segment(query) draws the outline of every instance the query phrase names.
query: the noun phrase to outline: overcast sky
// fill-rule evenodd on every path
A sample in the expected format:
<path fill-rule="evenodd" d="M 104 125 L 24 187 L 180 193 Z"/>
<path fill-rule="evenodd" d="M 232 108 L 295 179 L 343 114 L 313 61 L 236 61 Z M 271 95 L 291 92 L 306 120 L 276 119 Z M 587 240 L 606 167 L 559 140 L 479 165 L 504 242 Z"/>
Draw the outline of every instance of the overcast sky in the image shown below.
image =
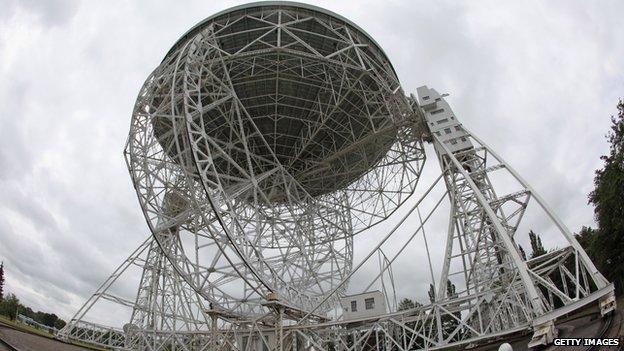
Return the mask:
<path fill-rule="evenodd" d="M 243 2 L 210 0 L 182 2 L 0 0 L 0 260 L 5 262 L 6 291 L 15 293 L 26 305 L 68 318 L 108 274 L 148 235 L 122 155 L 135 97 L 143 82 L 178 37 L 204 17 Z M 620 1 L 493 1 L 326 1 L 313 2 L 353 20 L 377 40 L 392 61 L 407 93 L 424 84 L 450 94 L 448 99 L 460 120 L 501 154 L 541 193 L 572 230 L 594 224 L 592 207 L 587 204 L 587 195 L 592 189 L 593 171 L 602 165 L 598 157 L 609 149 L 604 137 L 619 97 L 624 97 L 624 2 Z M 428 163 L 436 164 L 431 154 Z"/>

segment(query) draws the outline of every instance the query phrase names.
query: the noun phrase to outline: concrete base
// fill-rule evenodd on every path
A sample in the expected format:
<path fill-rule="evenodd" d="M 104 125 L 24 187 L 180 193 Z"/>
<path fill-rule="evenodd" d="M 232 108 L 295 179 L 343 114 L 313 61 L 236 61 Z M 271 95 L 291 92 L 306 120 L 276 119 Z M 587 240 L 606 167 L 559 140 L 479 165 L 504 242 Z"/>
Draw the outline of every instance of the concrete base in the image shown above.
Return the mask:
<path fill-rule="evenodd" d="M 532 338 L 528 345 L 529 348 L 532 348 L 540 346 L 544 346 L 552 344 L 554 340 L 558 335 L 558 331 L 553 321 L 549 321 L 549 322 L 539 325 L 534 328 L 534 333 Z"/>

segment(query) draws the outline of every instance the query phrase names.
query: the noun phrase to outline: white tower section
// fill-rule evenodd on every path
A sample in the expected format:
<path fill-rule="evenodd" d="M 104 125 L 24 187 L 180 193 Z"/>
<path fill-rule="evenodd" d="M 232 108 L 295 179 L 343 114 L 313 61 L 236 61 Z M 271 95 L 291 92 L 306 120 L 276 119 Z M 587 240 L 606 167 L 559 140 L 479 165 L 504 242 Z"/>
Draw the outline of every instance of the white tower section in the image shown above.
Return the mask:
<path fill-rule="evenodd" d="M 435 89 L 429 89 L 425 86 L 417 88 L 420 107 L 424 110 L 428 127 L 431 133 L 434 134 L 439 142 L 446 146 L 445 148 L 440 145 L 436 145 L 436 151 L 438 155 L 447 155 L 446 148 L 452 153 L 473 148 L 473 146 L 458 120 L 455 118 L 454 114 L 449 105 Z"/>
<path fill-rule="evenodd" d="M 612 288 L 598 271 L 570 232 L 550 210 L 539 196 L 497 155 L 486 145 L 467 131 L 459 121 L 449 105 L 437 91 L 424 86 L 417 89 L 419 105 L 422 109 L 446 182 L 452 207 L 446 242 L 445 258 L 436 296 L 437 301 L 453 298 L 467 304 L 466 327 L 476 330 L 485 328 L 489 334 L 512 329 L 529 322 L 537 329 L 533 345 L 549 343 L 556 334 L 554 320 L 572 308 L 556 308 L 557 303 L 582 305 L 590 302 L 601 296 L 607 300 L 612 293 Z M 535 198 L 569 243 L 568 253 L 559 252 L 559 257 L 553 254 L 550 260 L 541 258 L 541 262 L 526 262 L 520 255 L 514 236 L 531 197 Z M 520 184 L 520 190 L 509 194 L 497 194 L 490 179 L 490 173 L 503 170 Z M 445 296 L 445 281 L 451 281 L 462 289 L 457 297 Z M 566 268 L 566 261 L 571 254 L 575 256 L 574 261 L 576 266 L 574 274 Z M 554 281 L 550 275 L 555 270 L 560 270 L 563 282 Z M 601 292 L 590 295 L 591 285 L 595 285 Z M 576 286 L 571 290 L 565 276 Z M 554 303 L 552 296 L 559 298 L 560 302 Z M 453 272 L 451 267 L 461 267 Z"/>
<path fill-rule="evenodd" d="M 528 184 L 499 155 L 461 124 L 442 94 L 425 86 L 418 88 L 418 98 L 407 98 L 388 56 L 369 34 L 348 19 L 321 8 L 300 3 L 268 1 L 233 7 L 205 19 L 180 37 L 145 82 L 137 97 L 124 155 L 151 236 L 109 277 L 61 332 L 59 336 L 117 350 L 334 351 L 406 351 L 464 347 L 531 330 L 535 333 L 531 345 L 548 344 L 556 334 L 556 319 L 598 301 L 603 315 L 615 308 L 612 285 L 603 278 L 567 227 Z M 411 240 L 422 235 L 427 254 L 419 264 L 429 261 L 432 303 L 400 311 L 387 310 L 377 284 L 397 256 L 414 254 Z M 516 234 L 532 199 L 569 246 L 529 260 L 520 256 Z M 425 236 L 425 223 L 447 199 L 450 204 L 447 232 L 434 234 L 446 241 L 442 262 L 433 262 Z M 417 191 L 425 156 L 424 141 L 432 143 L 442 171 L 425 191 Z M 103 325 L 93 321 L 88 313 L 108 302 L 130 311 L 122 326 Z M 345 296 L 352 276 L 380 252 L 387 258 L 379 274 L 365 277 L 351 286 L 367 286 L 359 295 Z M 377 234 L 368 237 L 377 244 L 365 255 L 354 255 L 354 236 L 373 228 Z M 120 295 L 114 284 L 131 275 L 131 268 L 137 268 L 138 289 L 132 298 Z M 421 217 L 420 206 L 443 182 L 446 188 L 430 211 Z M 389 238 L 406 231 L 413 233 L 398 250 Z M 440 277 L 435 277 L 433 266 L 442 263 Z M 506 191 L 496 184 L 503 178 Z M 342 303 L 345 314 L 336 315 Z"/>

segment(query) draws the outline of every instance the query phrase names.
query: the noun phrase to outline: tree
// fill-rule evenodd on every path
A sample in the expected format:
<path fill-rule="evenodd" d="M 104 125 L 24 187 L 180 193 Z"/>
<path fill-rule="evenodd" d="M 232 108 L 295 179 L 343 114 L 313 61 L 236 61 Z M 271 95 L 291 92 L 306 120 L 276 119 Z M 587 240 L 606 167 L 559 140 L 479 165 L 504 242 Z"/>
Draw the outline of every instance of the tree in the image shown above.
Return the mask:
<path fill-rule="evenodd" d="M 436 299 L 436 294 L 435 289 L 433 284 L 430 284 L 428 292 L 428 295 L 431 303 L 434 303 Z"/>
<path fill-rule="evenodd" d="M 0 314 L 8 317 L 13 320 L 16 318 L 17 309 L 20 305 L 18 298 L 14 294 L 10 294 L 0 302 Z"/>
<path fill-rule="evenodd" d="M 595 238 L 598 234 L 597 230 L 590 227 L 583 226 L 579 233 L 575 235 L 576 239 L 590 257 L 591 257 L 593 261 L 596 261 L 595 257 L 596 255 L 594 251 L 593 244 Z"/>
<path fill-rule="evenodd" d="M 59 318 L 60 319 L 56 319 L 53 326 L 55 328 L 58 330 L 62 329 L 66 324 L 67 323 L 63 320 Z"/>
<path fill-rule="evenodd" d="M 447 296 L 450 298 L 455 298 L 457 297 L 456 288 L 454 284 L 449 280 L 447 280 Z"/>
<path fill-rule="evenodd" d="M 59 318 L 55 314 L 47 313 L 42 313 L 40 320 L 40 324 L 41 323 L 50 327 L 54 327 L 55 323 Z"/>
<path fill-rule="evenodd" d="M 398 307 L 398 311 L 408 310 L 422 306 L 423 305 L 418 302 L 415 302 L 412 300 L 408 298 L 403 298 L 399 303 Z"/>
<path fill-rule="evenodd" d="M 527 259 L 526 253 L 522 246 L 518 245 L 519 251 L 521 256 L 524 261 L 528 260 Z"/>
<path fill-rule="evenodd" d="M 608 155 L 600 156 L 604 163 L 602 168 L 595 172 L 594 184 L 595 188 L 589 195 L 589 202 L 595 206 L 594 213 L 599 228 L 590 245 L 594 260 L 598 267 L 610 281 L 614 283 L 619 294 L 624 290 L 624 183 L 624 103 L 621 99 L 617 105 L 618 113 L 616 117 L 612 116 L 610 130 L 606 136 L 610 146 Z"/>
<path fill-rule="evenodd" d="M 10 294 L 0 301 L 0 315 L 3 315 L 15 321 L 18 313 L 32 319 L 37 322 L 45 325 L 59 329 L 67 323 L 54 314 L 40 311 L 35 312 L 29 307 L 22 305 L 17 297 L 13 294 Z"/>
<path fill-rule="evenodd" d="M 4 288 L 4 267 L 3 263 L 4 262 L 0 263 L 0 301 L 2 301 L 4 296 L 3 294 Z"/>
<path fill-rule="evenodd" d="M 443 336 L 445 339 L 452 335 L 459 326 L 461 318 L 461 312 L 455 312 L 455 313 L 443 315 L 442 320 Z M 447 297 L 452 299 L 457 298 L 456 286 L 449 280 L 447 280 L 447 285 L 446 289 Z M 460 328 L 460 330 L 454 334 L 450 341 L 455 341 L 460 340 L 463 333 L 463 328 Z"/>
<path fill-rule="evenodd" d="M 543 246 L 541 239 L 539 235 L 534 233 L 531 229 L 529 232 L 529 236 L 532 250 L 531 257 L 532 258 L 533 258 L 546 254 L 546 251 Z"/>
<path fill-rule="evenodd" d="M 424 345 L 422 337 L 413 335 L 409 332 L 403 329 L 397 329 L 395 333 L 395 338 L 401 342 L 404 349 L 416 346 L 420 347 L 420 346 Z M 398 307 L 398 311 L 402 311 L 407 310 L 414 309 L 423 305 L 417 301 L 412 300 L 408 298 L 403 298 L 399 303 Z M 413 322 L 407 322 L 405 323 L 407 327 L 413 330 L 418 329 L 419 323 L 423 322 L 411 321 Z M 417 315 L 417 312 L 414 313 L 409 315 Z"/>

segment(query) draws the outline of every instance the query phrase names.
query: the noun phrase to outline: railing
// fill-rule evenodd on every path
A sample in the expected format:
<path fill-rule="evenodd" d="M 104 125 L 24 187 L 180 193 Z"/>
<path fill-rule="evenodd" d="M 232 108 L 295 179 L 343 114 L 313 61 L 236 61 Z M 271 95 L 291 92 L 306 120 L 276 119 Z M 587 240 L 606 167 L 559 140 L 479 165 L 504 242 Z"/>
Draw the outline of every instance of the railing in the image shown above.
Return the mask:
<path fill-rule="evenodd" d="M 40 323 L 36 321 L 31 318 L 21 314 L 18 314 L 16 318 L 17 321 L 25 325 L 47 332 L 53 335 L 57 334 L 59 330 L 53 327 L 48 326 Z"/>

